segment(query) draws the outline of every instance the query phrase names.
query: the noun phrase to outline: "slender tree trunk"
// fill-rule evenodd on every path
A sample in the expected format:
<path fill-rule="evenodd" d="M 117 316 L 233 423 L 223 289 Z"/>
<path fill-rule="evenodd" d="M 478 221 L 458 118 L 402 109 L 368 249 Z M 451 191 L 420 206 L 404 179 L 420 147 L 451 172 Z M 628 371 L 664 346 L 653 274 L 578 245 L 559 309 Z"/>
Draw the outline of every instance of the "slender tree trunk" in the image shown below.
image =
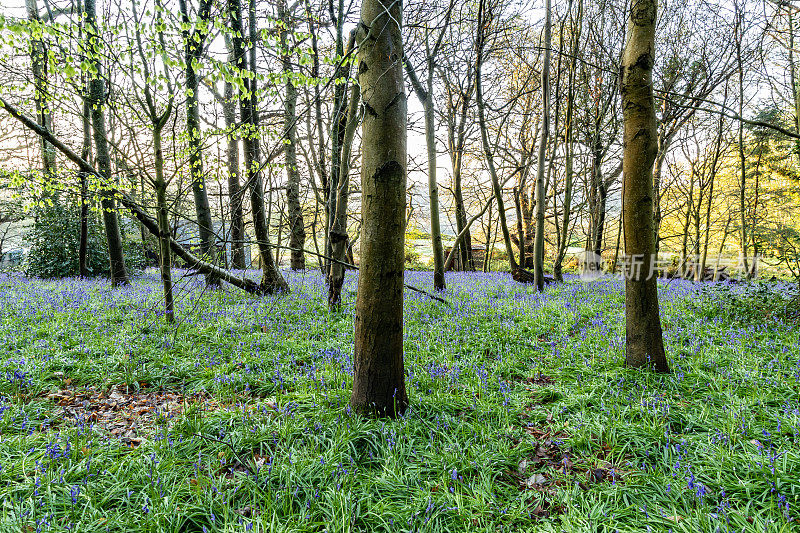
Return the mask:
<path fill-rule="evenodd" d="M 237 66 L 243 78 L 239 96 L 240 108 L 240 118 L 243 124 L 243 144 L 245 172 L 245 181 L 249 190 L 255 238 L 258 245 L 260 263 L 262 270 L 261 291 L 267 293 L 290 290 L 288 285 L 276 265 L 272 255 L 264 196 L 264 189 L 261 168 L 258 113 L 255 105 L 257 100 L 257 89 L 254 64 L 248 64 L 244 47 L 244 33 L 241 15 L 241 0 L 228 0 L 229 17 L 234 34 L 232 40 Z M 256 29 L 253 24 L 250 30 L 251 37 L 255 37 Z M 255 57 L 253 41 L 251 51 L 251 60 Z"/>
<path fill-rule="evenodd" d="M 519 261 L 520 265 L 527 265 L 526 256 L 526 233 L 524 227 L 523 215 L 520 198 L 521 196 L 520 190 L 516 187 L 514 187 L 513 192 L 517 226 Z"/>
<path fill-rule="evenodd" d="M 800 85 L 798 85 L 797 76 L 796 63 L 794 55 L 794 50 L 795 44 L 793 6 L 787 6 L 788 16 L 788 28 L 789 40 L 788 51 L 790 80 L 794 112 L 794 119 L 795 133 L 800 134 Z M 800 160 L 800 140 L 795 140 L 796 157 Z"/>
<path fill-rule="evenodd" d="M 627 39 L 622 59 L 620 82 L 624 123 L 623 190 L 623 204 L 625 252 L 629 263 L 626 275 L 626 365 L 630 367 L 648 367 L 660 372 L 668 372 L 669 368 L 663 344 L 656 278 L 653 274 L 655 243 L 653 208 L 653 165 L 657 150 L 657 124 L 653 95 L 652 74 L 655 44 L 656 0 L 633 0 L 628 20 Z"/>
<path fill-rule="evenodd" d="M 226 81 L 224 87 L 223 112 L 227 134 L 227 142 L 226 161 L 228 169 L 228 192 L 231 216 L 231 237 L 232 241 L 231 250 L 232 268 L 242 270 L 248 267 L 245 257 L 245 238 L 243 212 L 243 190 L 239 181 L 240 170 L 239 145 L 236 116 L 236 99 L 232 81 Z M 228 63 L 235 66 L 236 60 L 234 51 L 230 38 L 225 38 L 228 49 Z"/>
<path fill-rule="evenodd" d="M 499 178 L 495 167 L 492 149 L 490 145 L 485 115 L 485 103 L 483 97 L 482 76 L 483 56 L 487 29 L 483 26 L 491 24 L 491 14 L 486 14 L 486 0 L 480 0 L 479 7 L 478 22 L 476 73 L 476 98 L 483 149 L 493 186 L 494 194 L 498 207 L 498 214 L 511 272 L 516 271 L 519 267 L 516 261 L 507 224 L 505 210 Z"/>
<path fill-rule="evenodd" d="M 402 4 L 393 0 L 363 0 L 359 31 L 358 73 L 365 113 L 362 134 L 362 210 L 364 239 L 361 244 L 361 263 L 355 317 L 354 378 L 351 406 L 357 413 L 384 416 L 396 416 L 404 411 L 408 403 L 404 380 L 403 341 L 404 217 L 405 213 L 407 172 L 406 129 L 407 105 L 402 65 L 403 49 L 400 23 L 402 19 Z"/>
<path fill-rule="evenodd" d="M 304 251 L 306 237 L 304 222 L 300 200 L 300 175 L 297 163 L 296 146 L 297 141 L 296 128 L 297 117 L 296 113 L 297 91 L 292 78 L 293 72 L 290 53 L 288 46 L 289 30 L 293 25 L 290 20 L 291 14 L 287 12 L 286 0 L 278 0 L 278 17 L 283 23 L 280 34 L 281 49 L 283 49 L 282 64 L 283 74 L 285 78 L 284 123 L 284 132 L 286 143 L 284 150 L 287 178 L 286 192 L 289 230 L 290 264 L 292 270 L 305 270 L 305 258 Z"/>
<path fill-rule="evenodd" d="M 406 61 L 406 69 L 412 82 L 412 87 L 423 106 L 424 114 L 428 169 L 428 185 L 431 228 L 431 237 L 434 266 L 434 287 L 438 292 L 446 289 L 444 270 L 444 255 L 441 232 L 436 159 L 436 147 L 433 94 L 434 58 L 429 55 L 427 59 L 427 69 L 428 73 L 426 87 L 422 86 L 410 64 Z"/>
<path fill-rule="evenodd" d="M 330 280 L 330 259 L 332 252 L 332 244 L 330 240 L 330 233 L 333 222 L 336 197 L 338 186 L 338 175 L 341 165 L 341 145 L 343 140 L 344 128 L 342 117 L 345 111 L 345 86 L 339 83 L 334 86 L 334 94 L 330 135 L 331 143 L 331 169 L 326 196 L 325 261 L 325 277 L 326 281 Z M 335 45 L 337 61 L 341 61 L 345 55 L 350 53 L 354 44 L 355 34 L 351 32 L 346 51 L 344 44 L 344 33 L 345 15 L 344 0 L 338 0 L 338 17 L 333 11 L 333 1 L 331 0 L 329 7 L 330 16 L 334 23 L 336 30 L 336 38 Z M 349 75 L 349 63 L 337 65 L 334 77 L 347 79 Z"/>
<path fill-rule="evenodd" d="M 474 270 L 471 235 L 468 228 L 467 215 L 462 186 L 463 176 L 462 172 L 463 164 L 463 159 L 466 143 L 466 126 L 468 118 L 467 114 L 469 109 L 471 98 L 471 88 L 460 96 L 460 104 L 454 127 L 450 127 L 448 132 L 451 163 L 453 170 L 453 190 L 455 207 L 456 229 L 459 234 L 467 228 L 463 238 L 458 245 L 461 269 L 470 271 Z M 455 114 L 456 108 L 449 110 Z"/>
<path fill-rule="evenodd" d="M 358 109 L 360 98 L 360 88 L 357 83 L 352 81 L 342 151 L 341 167 L 338 175 L 339 179 L 338 193 L 335 206 L 333 223 L 331 227 L 330 237 L 332 248 L 332 259 L 331 263 L 328 299 L 328 305 L 331 310 L 341 310 L 341 293 L 345 275 L 345 267 L 348 238 L 347 229 L 347 211 L 349 195 L 349 179 L 351 152 L 356 128 L 359 122 Z"/>
<path fill-rule="evenodd" d="M 164 295 L 166 320 L 171 323 L 175 321 L 172 286 L 171 267 L 170 233 L 167 200 L 167 186 L 163 169 L 164 165 L 163 156 L 161 132 L 169 115 L 165 115 L 162 121 L 154 125 L 153 138 L 155 161 L 155 182 L 157 206 L 157 218 L 159 234 L 160 262 L 160 271 Z"/>
<path fill-rule="evenodd" d="M 30 53 L 34 86 L 34 102 L 37 115 L 37 121 L 40 126 L 52 131 L 52 114 L 50 108 L 49 101 L 52 97 L 50 92 L 48 67 L 49 63 L 47 47 L 42 39 L 35 38 L 31 40 L 31 48 Z M 40 138 L 40 145 L 42 160 L 42 168 L 44 175 L 49 182 L 56 175 L 56 151 L 50 143 Z M 24 0 L 29 21 L 36 23 L 41 23 L 38 4 L 37 0 Z"/>
<path fill-rule="evenodd" d="M 681 253 L 681 261 L 678 274 L 682 277 L 685 277 L 688 271 L 689 266 L 688 255 L 688 242 L 689 230 L 693 208 L 694 184 L 695 173 L 692 171 L 690 178 L 690 186 L 687 198 L 687 211 L 683 226 L 683 231 Z"/>
<path fill-rule="evenodd" d="M 740 171 L 739 194 L 740 252 L 745 275 L 749 277 L 748 254 L 748 243 L 746 213 L 746 191 L 747 185 L 746 162 L 744 147 L 744 122 L 738 121 L 738 150 Z M 743 35 L 742 21 L 743 15 L 740 8 L 737 4 L 735 28 L 735 37 L 738 72 L 738 90 L 739 117 L 743 116 L 744 98 L 744 69 L 741 46 L 741 39 Z"/>
<path fill-rule="evenodd" d="M 101 46 L 97 28 L 95 0 L 84 0 L 87 35 L 90 45 L 95 74 L 89 82 L 94 143 L 98 169 L 104 181 L 101 187 L 101 204 L 109 254 L 111 281 L 114 286 L 124 285 L 130 283 L 124 260 L 123 246 L 114 197 L 111 170 L 111 164 L 106 135 L 104 110 L 105 100 L 105 88 L 102 76 L 102 66 L 99 59 L 101 52 L 99 48 Z"/>
<path fill-rule="evenodd" d="M 548 141 L 550 122 L 550 50 L 552 42 L 551 31 L 551 0 L 546 0 L 545 5 L 546 17 L 544 34 L 545 46 L 541 77 L 542 99 L 542 122 L 540 134 L 536 183 L 536 230 L 534 248 L 534 283 L 540 292 L 544 290 L 544 234 L 545 212 L 545 158 Z"/>
<path fill-rule="evenodd" d="M 79 172 L 80 184 L 80 204 L 79 273 L 81 277 L 89 277 L 88 260 L 88 231 L 89 209 L 88 184 L 88 176 L 84 171 Z M 82 128 L 83 134 L 83 138 L 81 154 L 81 158 L 88 161 L 91 150 L 92 137 L 91 136 L 91 102 L 88 96 L 84 94 L 83 101 Z"/>
<path fill-rule="evenodd" d="M 578 46 L 582 21 L 582 0 L 579 0 L 577 22 L 573 28 L 572 55 L 568 79 L 568 90 L 566 110 L 565 129 L 565 186 L 562 223 L 561 230 L 562 240 L 559 248 L 554 266 L 554 278 L 558 281 L 563 281 L 562 264 L 570 243 L 569 225 L 570 221 L 573 183 L 573 120 L 575 93 L 575 81 L 577 64 Z"/>
<path fill-rule="evenodd" d="M 214 252 L 215 240 L 212 217 L 203 168 L 202 153 L 202 137 L 200 127 L 199 102 L 199 82 L 195 68 L 202 55 L 207 33 L 206 25 L 209 18 L 210 0 L 202 0 L 198 13 L 198 24 L 195 30 L 190 30 L 189 12 L 185 0 L 180 0 L 179 4 L 182 17 L 184 48 L 186 105 L 186 123 L 188 138 L 190 172 L 195 209 L 199 231 L 201 253 L 208 262 L 215 262 Z M 221 283 L 212 273 L 206 276 L 207 286 L 218 287 Z"/>

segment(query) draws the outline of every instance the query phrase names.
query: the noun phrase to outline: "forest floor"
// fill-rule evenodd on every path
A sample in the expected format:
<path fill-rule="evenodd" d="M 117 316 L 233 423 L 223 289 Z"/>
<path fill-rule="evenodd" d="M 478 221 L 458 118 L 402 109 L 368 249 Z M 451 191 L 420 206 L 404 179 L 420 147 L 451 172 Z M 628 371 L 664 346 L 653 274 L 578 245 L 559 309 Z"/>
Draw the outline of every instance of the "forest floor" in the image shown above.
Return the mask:
<path fill-rule="evenodd" d="M 177 286 L 177 329 L 160 318 L 160 284 L 153 273 L 136 279 L 129 288 L 111 289 L 106 279 L 47 281 L 0 275 L 0 532 L 68 531 L 259 531 L 302 532 L 505 531 L 798 531 L 800 520 L 800 324 L 786 300 L 791 291 L 783 284 L 701 285 L 676 281 L 660 285 L 664 335 L 673 371 L 668 376 L 624 369 L 624 308 L 621 282 L 609 279 L 552 285 L 541 295 L 501 274 L 448 274 L 447 305 L 406 291 L 405 361 L 411 408 L 395 421 L 362 419 L 348 411 L 352 374 L 354 276 L 349 272 L 343 313 L 328 312 L 320 275 L 288 273 L 292 294 L 258 299 L 234 290 L 206 292 L 199 277 L 184 277 Z M 432 274 L 415 271 L 407 282 L 428 289 Z"/>

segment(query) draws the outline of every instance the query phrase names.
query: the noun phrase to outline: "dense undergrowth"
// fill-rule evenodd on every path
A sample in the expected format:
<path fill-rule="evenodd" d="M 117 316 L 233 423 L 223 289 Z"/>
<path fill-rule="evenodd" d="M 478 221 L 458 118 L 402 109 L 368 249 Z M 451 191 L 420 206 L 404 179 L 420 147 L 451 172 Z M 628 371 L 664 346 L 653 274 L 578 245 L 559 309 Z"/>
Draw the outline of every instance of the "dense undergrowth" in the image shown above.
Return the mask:
<path fill-rule="evenodd" d="M 673 373 L 661 375 L 623 369 L 624 324 L 622 287 L 618 280 L 572 281 L 548 288 L 542 296 L 502 274 L 448 274 L 447 306 L 407 291 L 405 357 L 411 408 L 399 421 L 369 420 L 352 415 L 347 407 L 352 379 L 352 304 L 355 279 L 347 278 L 344 313 L 328 313 L 319 274 L 289 275 L 293 293 L 284 297 L 255 298 L 236 291 L 206 292 L 196 277 L 183 278 L 178 289 L 177 328 L 167 327 L 160 316 L 159 284 L 155 276 L 139 278 L 129 288 L 111 289 L 106 281 L 0 279 L 0 531 L 314 531 L 318 532 L 429 531 L 794 531 L 800 528 L 800 330 L 789 307 L 789 285 L 703 286 L 678 281 L 660 285 L 665 338 Z M 408 273 L 410 284 L 430 287 L 430 273 Z"/>

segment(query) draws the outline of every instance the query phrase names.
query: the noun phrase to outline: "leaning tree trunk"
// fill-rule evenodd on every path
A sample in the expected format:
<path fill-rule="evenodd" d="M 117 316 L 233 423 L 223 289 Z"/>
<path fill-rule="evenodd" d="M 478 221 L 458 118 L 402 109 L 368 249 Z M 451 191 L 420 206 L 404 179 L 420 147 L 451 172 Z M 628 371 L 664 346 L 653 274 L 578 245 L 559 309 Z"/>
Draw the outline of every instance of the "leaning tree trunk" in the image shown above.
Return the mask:
<path fill-rule="evenodd" d="M 657 149 L 657 122 L 653 97 L 652 74 L 654 55 L 657 0 L 633 0 L 628 23 L 627 40 L 622 59 L 620 82 L 624 122 L 623 189 L 623 204 L 625 253 L 629 264 L 626 274 L 626 365 L 630 367 L 646 367 L 661 372 L 669 372 L 663 341 L 658 302 L 657 279 L 653 274 L 655 247 L 653 204 L 653 166 Z"/>
<path fill-rule="evenodd" d="M 544 244 L 545 210 L 545 188 L 544 184 L 545 174 L 545 158 L 549 132 L 550 95 L 549 74 L 551 38 L 551 0 L 546 0 L 545 44 L 544 57 L 541 75 L 542 103 L 542 117 L 541 134 L 539 142 L 537 173 L 535 185 L 536 189 L 536 227 L 533 262 L 534 268 L 534 281 L 538 291 L 544 291 Z"/>
<path fill-rule="evenodd" d="M 354 377 L 351 405 L 354 411 L 363 414 L 392 417 L 404 412 L 408 404 L 404 380 L 403 337 L 404 238 L 407 168 L 407 105 L 402 63 L 403 54 L 401 30 L 402 4 L 393 0 L 364 0 L 359 24 L 358 75 L 365 112 L 362 133 L 362 201 L 363 235 L 355 316 Z"/>
<path fill-rule="evenodd" d="M 105 87 L 102 75 L 100 41 L 97 30 L 95 0 L 86 0 L 84 4 L 88 39 L 91 44 L 90 52 L 95 74 L 89 83 L 93 132 L 97 166 L 104 182 L 101 186 L 101 204 L 108 247 L 112 285 L 116 286 L 128 284 L 129 280 L 124 259 L 122 240 L 114 197 L 111 172 L 111 164 L 106 136 L 105 119 L 103 107 L 105 100 Z"/>
<path fill-rule="evenodd" d="M 296 146 L 297 140 L 296 127 L 297 117 L 296 113 L 297 95 L 297 90 L 292 79 L 292 72 L 291 55 L 288 50 L 288 40 L 290 24 L 290 16 L 287 11 L 286 0 L 278 0 L 278 17 L 282 22 L 280 37 L 282 52 L 282 67 L 285 81 L 284 120 L 284 132 L 286 143 L 284 150 L 287 178 L 286 192 L 289 230 L 290 264 L 292 270 L 305 270 L 305 262 L 304 248 L 306 237 L 300 197 L 300 175 L 297 163 Z"/>

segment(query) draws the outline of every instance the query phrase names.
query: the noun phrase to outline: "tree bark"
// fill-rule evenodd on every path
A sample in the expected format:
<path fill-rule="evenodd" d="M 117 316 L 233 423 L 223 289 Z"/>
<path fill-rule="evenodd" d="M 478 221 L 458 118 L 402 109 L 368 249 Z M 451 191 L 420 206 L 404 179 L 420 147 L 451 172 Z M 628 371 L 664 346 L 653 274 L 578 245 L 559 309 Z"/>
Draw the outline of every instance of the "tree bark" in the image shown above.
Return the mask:
<path fill-rule="evenodd" d="M 402 66 L 403 48 L 401 32 L 402 4 L 393 0 L 363 0 L 358 31 L 358 75 L 365 112 L 362 133 L 362 201 L 363 235 L 355 317 L 354 378 L 351 405 L 354 411 L 361 414 L 393 417 L 404 412 L 408 404 L 404 380 L 403 347 L 404 236 L 407 169 L 407 104 Z"/>
<path fill-rule="evenodd" d="M 626 43 L 622 59 L 620 79 L 624 126 L 623 190 L 624 242 L 629 264 L 626 274 L 626 365 L 630 367 L 644 367 L 667 373 L 669 369 L 663 344 L 656 278 L 653 274 L 655 246 L 653 207 L 653 166 L 657 149 L 657 123 L 653 96 L 652 73 L 654 58 L 657 0 L 633 0 L 630 8 Z"/>
<path fill-rule="evenodd" d="M 280 37 L 282 52 L 282 68 L 285 79 L 284 134 L 286 141 L 284 151 L 287 179 L 286 191 L 289 229 L 290 265 L 292 270 L 305 270 L 305 260 L 304 249 L 306 236 L 304 222 L 300 200 L 300 175 L 297 163 L 296 146 L 297 140 L 296 127 L 297 117 L 296 112 L 297 90 L 292 79 L 293 72 L 290 53 L 288 48 L 289 30 L 293 25 L 290 19 L 291 15 L 287 11 L 286 0 L 277 0 L 278 17 L 282 22 Z"/>
<path fill-rule="evenodd" d="M 89 83 L 94 144 L 98 169 L 103 182 L 101 186 L 101 204 L 109 254 L 110 269 L 112 285 L 116 286 L 129 284 L 129 279 L 124 260 L 123 246 L 114 197 L 110 159 L 106 135 L 105 120 L 103 107 L 105 103 L 105 88 L 102 76 L 102 65 L 100 61 L 100 41 L 97 28 L 95 0 L 85 0 L 84 6 L 86 21 L 86 31 L 91 57 L 95 70 L 95 74 Z"/>

